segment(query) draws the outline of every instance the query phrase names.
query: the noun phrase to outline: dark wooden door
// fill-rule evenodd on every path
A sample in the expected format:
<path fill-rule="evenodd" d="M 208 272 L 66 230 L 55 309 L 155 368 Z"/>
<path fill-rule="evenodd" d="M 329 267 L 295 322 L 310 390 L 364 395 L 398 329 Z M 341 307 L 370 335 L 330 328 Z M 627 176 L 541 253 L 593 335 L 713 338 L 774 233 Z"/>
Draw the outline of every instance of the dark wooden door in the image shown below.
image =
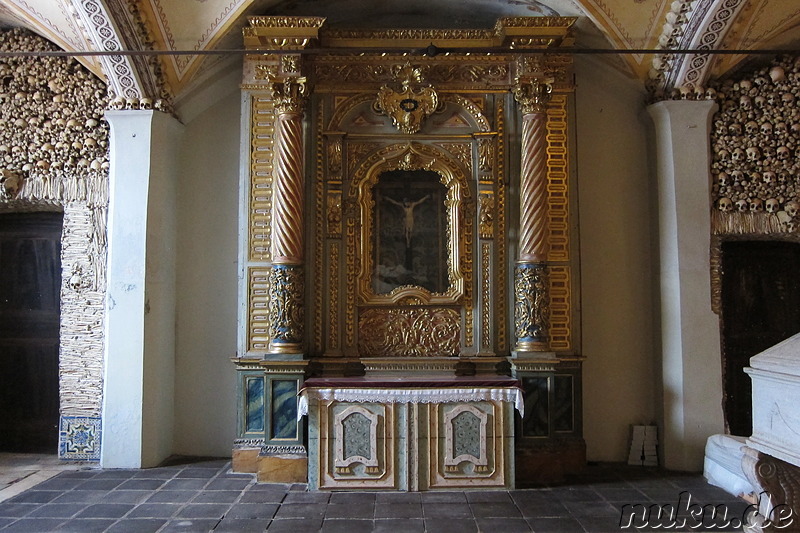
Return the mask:
<path fill-rule="evenodd" d="M 63 218 L 62 213 L 0 213 L 0 451 L 17 452 L 56 453 L 58 442 L 59 400 L 58 365 L 61 268 L 60 257 L 60 241 Z"/>
<path fill-rule="evenodd" d="M 723 242 L 722 249 L 722 339 L 723 373 L 723 407 L 728 430 L 733 435 L 750 436 L 752 432 L 752 398 L 750 377 L 742 370 L 749 365 L 750 358 L 800 331 L 800 244 L 784 242 L 764 241 Z"/>

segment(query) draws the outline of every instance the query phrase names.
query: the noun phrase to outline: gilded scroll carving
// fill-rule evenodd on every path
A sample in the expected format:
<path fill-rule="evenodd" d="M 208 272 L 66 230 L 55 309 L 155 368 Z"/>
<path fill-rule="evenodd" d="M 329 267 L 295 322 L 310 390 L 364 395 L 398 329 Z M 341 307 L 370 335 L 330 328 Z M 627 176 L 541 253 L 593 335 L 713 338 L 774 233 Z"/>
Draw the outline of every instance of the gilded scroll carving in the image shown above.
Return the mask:
<path fill-rule="evenodd" d="M 421 68 L 407 64 L 398 70 L 398 80 L 401 84 L 401 90 L 397 91 L 387 86 L 382 86 L 379 91 L 376 102 L 376 111 L 385 114 L 391 118 L 395 127 L 405 134 L 412 134 L 418 132 L 421 128 L 425 119 L 439 107 L 439 97 L 435 89 L 429 85 L 425 86 Z"/>
<path fill-rule="evenodd" d="M 334 238 L 341 236 L 342 228 L 342 195 L 341 191 L 335 190 L 328 191 L 327 200 L 326 216 L 327 232 L 329 237 Z"/>
<path fill-rule="evenodd" d="M 481 193 L 479 196 L 479 215 L 478 219 L 479 223 L 479 234 L 481 239 L 489 239 L 493 238 L 494 234 L 495 204 L 494 194 L 490 192 L 486 193 Z"/>
<path fill-rule="evenodd" d="M 460 315 L 456 310 L 448 308 L 414 308 L 396 309 L 372 308 L 361 312 L 359 318 L 359 354 L 365 357 L 447 357 L 459 355 Z"/>
<path fill-rule="evenodd" d="M 492 323 L 491 319 L 492 315 L 491 294 L 491 244 L 485 241 L 481 246 L 481 301 L 482 305 L 481 314 L 481 347 L 482 351 L 487 351 L 491 350 L 492 344 Z"/>
<path fill-rule="evenodd" d="M 473 168 L 472 161 L 472 147 L 470 143 L 437 143 L 437 145 L 443 148 L 455 156 L 464 166 L 467 171 L 471 173 Z"/>
<path fill-rule="evenodd" d="M 304 321 L 303 297 L 304 283 L 304 275 L 302 266 L 286 265 L 273 265 L 269 272 L 269 296 L 270 306 L 269 310 L 270 332 L 270 350 L 279 353 L 286 351 L 292 353 L 303 343 Z"/>
<path fill-rule="evenodd" d="M 540 264 L 518 263 L 515 269 L 514 289 L 515 293 L 515 334 L 518 340 L 518 350 L 530 350 L 537 349 L 546 342 L 548 325 L 549 304 L 547 300 L 548 277 L 546 267 Z"/>

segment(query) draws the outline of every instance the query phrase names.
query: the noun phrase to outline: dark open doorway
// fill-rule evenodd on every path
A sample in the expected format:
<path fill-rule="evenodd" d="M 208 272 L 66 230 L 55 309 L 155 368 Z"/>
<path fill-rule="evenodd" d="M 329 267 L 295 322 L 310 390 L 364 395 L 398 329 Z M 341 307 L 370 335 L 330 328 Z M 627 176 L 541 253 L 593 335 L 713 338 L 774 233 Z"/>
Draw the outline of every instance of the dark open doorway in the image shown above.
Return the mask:
<path fill-rule="evenodd" d="M 800 243 L 775 241 L 731 241 L 722 244 L 722 348 L 723 370 L 723 409 L 728 431 L 733 435 L 750 436 L 752 432 L 752 393 L 750 377 L 742 370 L 748 366 L 750 358 L 800 331 Z"/>
<path fill-rule="evenodd" d="M 63 218 L 62 213 L 39 212 L 35 213 L 0 213 L 0 452 L 56 453 L 58 444 L 59 394 L 58 366 L 61 269 L 60 247 Z"/>

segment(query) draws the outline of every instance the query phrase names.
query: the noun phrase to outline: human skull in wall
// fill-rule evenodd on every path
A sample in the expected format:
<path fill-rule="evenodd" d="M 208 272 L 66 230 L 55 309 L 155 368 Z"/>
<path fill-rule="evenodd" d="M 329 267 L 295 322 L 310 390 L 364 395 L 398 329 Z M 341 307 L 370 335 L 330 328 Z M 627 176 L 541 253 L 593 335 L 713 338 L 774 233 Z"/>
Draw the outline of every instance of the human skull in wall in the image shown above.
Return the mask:
<path fill-rule="evenodd" d="M 773 198 L 768 198 L 765 204 L 765 210 L 769 213 L 773 214 L 778 212 L 780 209 L 780 204 L 777 199 Z"/>
<path fill-rule="evenodd" d="M 731 199 L 727 197 L 721 197 L 717 202 L 717 207 L 720 211 L 725 212 L 729 212 L 733 210 L 733 203 Z"/>
<path fill-rule="evenodd" d="M 0 172 L 0 198 L 6 200 L 10 200 L 15 198 L 19 192 L 22 182 L 20 176 L 15 172 L 6 169 L 2 169 Z"/>
<path fill-rule="evenodd" d="M 72 168 L 69 174 L 61 174 L 66 162 L 83 159 L 104 162 L 108 159 L 107 141 L 108 137 L 108 124 L 102 119 L 105 107 L 105 85 L 73 58 L 45 56 L 38 57 L 0 56 L 0 93 L 10 95 L 8 99 L 0 99 L 0 120 L 6 124 L 0 128 L 0 145 L 9 146 L 4 162 L 9 169 L 18 170 L 30 167 L 31 177 L 41 174 L 71 176 L 86 175 L 96 171 L 89 166 Z M 53 44 L 22 29 L 0 31 L 0 50 L 8 52 L 49 52 L 59 50 Z M 86 127 L 90 120 L 94 121 L 91 127 Z"/>
<path fill-rule="evenodd" d="M 738 79 L 728 79 L 715 86 L 720 99 L 719 110 L 713 119 L 714 126 L 710 136 L 713 149 L 711 167 L 716 176 L 723 174 L 731 177 L 732 185 L 729 190 L 721 185 L 713 189 L 714 201 L 727 197 L 734 201 L 752 198 L 772 198 L 780 203 L 797 200 L 794 176 L 800 176 L 800 108 L 797 104 L 800 99 L 800 57 L 784 56 L 773 59 L 771 64 L 754 70 Z M 774 202 L 770 202 L 770 207 L 775 208 Z M 737 179 L 738 171 L 743 177 Z M 735 204 L 736 208 L 741 208 L 741 204 Z"/>

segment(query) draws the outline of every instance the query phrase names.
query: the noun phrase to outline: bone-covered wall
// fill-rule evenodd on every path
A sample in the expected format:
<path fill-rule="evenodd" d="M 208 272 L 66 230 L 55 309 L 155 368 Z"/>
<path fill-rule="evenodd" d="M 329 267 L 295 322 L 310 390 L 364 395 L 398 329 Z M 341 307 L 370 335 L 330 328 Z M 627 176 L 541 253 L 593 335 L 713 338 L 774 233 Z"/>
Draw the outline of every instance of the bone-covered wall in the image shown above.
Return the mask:
<path fill-rule="evenodd" d="M 727 80 L 718 87 L 717 97 L 720 107 L 714 118 L 711 140 L 713 160 L 712 166 L 713 192 L 712 231 L 716 234 L 792 234 L 800 229 L 800 56 L 783 56 L 737 80 Z"/>
<path fill-rule="evenodd" d="M 0 168 L 2 172 L 0 192 L 0 212 L 48 210 L 64 211 L 61 258 L 62 264 L 59 376 L 61 424 L 58 455 L 66 459 L 95 460 L 99 458 L 99 428 L 102 400 L 104 307 L 105 303 L 106 219 L 108 200 L 108 124 L 102 119 L 107 100 L 105 85 L 73 58 L 51 56 L 23 57 L 3 54 L 0 58 Z M 21 28 L 0 32 L 0 50 L 4 52 L 59 51 L 51 43 Z"/>

